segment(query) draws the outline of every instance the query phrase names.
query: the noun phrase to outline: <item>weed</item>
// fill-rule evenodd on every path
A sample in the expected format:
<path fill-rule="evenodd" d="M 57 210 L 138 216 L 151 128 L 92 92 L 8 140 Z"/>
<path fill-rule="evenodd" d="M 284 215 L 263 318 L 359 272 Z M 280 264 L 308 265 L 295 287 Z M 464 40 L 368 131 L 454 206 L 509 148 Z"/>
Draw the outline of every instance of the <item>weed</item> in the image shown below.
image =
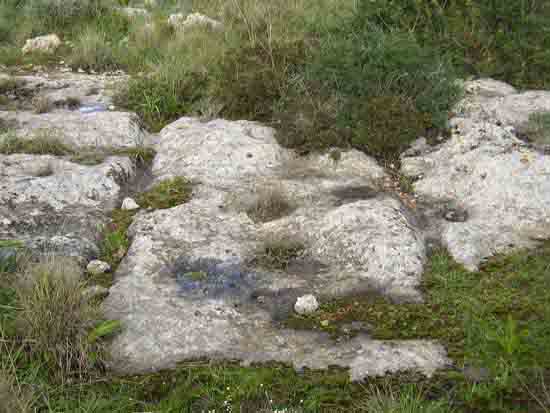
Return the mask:
<path fill-rule="evenodd" d="M 257 191 L 254 203 L 247 208 L 246 212 L 251 219 L 256 222 L 266 222 L 278 219 L 290 213 L 293 208 L 286 195 L 280 189 L 274 188 L 262 188 Z"/>
<path fill-rule="evenodd" d="M 414 385 L 401 386 L 398 391 L 392 388 L 391 383 L 387 383 L 381 386 L 371 385 L 368 390 L 366 399 L 359 402 L 356 407 L 356 412 L 375 413 L 450 413 L 454 411 L 449 405 L 448 400 L 428 401 L 423 393 L 422 389 Z"/>
<path fill-rule="evenodd" d="M 74 69 L 80 68 L 85 70 L 104 71 L 116 69 L 117 65 L 112 45 L 109 44 L 106 34 L 93 27 L 88 27 L 77 37 L 73 51 L 69 59 L 70 66 Z"/>
<path fill-rule="evenodd" d="M 521 138 L 533 143 L 547 146 L 550 145 L 550 112 L 543 112 L 541 113 L 535 113 L 530 115 L 528 121 L 518 127 L 517 132 Z"/>
<path fill-rule="evenodd" d="M 25 341 L 29 356 L 43 364 L 52 376 L 64 383 L 74 375 L 82 378 L 101 363 L 101 349 L 96 342 L 89 340 L 90 331 L 100 321 L 100 314 L 97 308 L 90 305 L 83 296 L 83 285 L 81 281 L 81 270 L 73 260 L 57 257 L 51 257 L 39 263 L 26 268 L 16 288 L 17 304 L 21 309 L 17 314 L 18 335 Z"/>
<path fill-rule="evenodd" d="M 158 131 L 168 123 L 182 116 L 194 113 L 194 106 L 203 96 L 206 85 L 204 76 L 196 73 L 183 73 L 179 70 L 172 73 L 166 71 L 149 76 L 136 77 L 130 80 L 127 86 L 119 90 L 114 99 L 116 105 L 135 111 L 152 131 Z"/>
<path fill-rule="evenodd" d="M 138 204 L 144 208 L 161 209 L 166 209 L 171 208 L 189 201 L 192 194 L 192 188 L 189 181 L 182 177 L 176 177 L 174 178 L 166 179 L 160 182 L 147 191 L 139 195 L 137 199 Z"/>
<path fill-rule="evenodd" d="M 119 209 L 115 209 L 110 215 L 111 221 L 103 229 L 100 241 L 100 259 L 108 263 L 111 267 L 113 273 L 114 273 L 118 265 L 127 252 L 130 245 L 130 242 L 127 233 L 128 229 L 132 222 L 133 215 L 135 214 L 135 211 L 127 211 Z M 109 285 L 110 279 L 105 284 Z"/>
<path fill-rule="evenodd" d="M 283 270 L 283 271 L 287 269 L 291 262 L 301 257 L 306 249 L 304 243 L 299 240 L 291 238 L 290 236 L 273 236 L 265 239 L 256 250 L 250 264 L 268 269 Z"/>
<path fill-rule="evenodd" d="M 56 133 L 54 130 L 44 129 L 35 133 L 32 138 L 25 139 L 17 137 L 15 134 L 6 134 L 0 137 L 0 153 L 8 155 L 18 153 L 22 153 L 40 155 L 44 155 L 48 154 L 56 156 L 61 156 L 73 154 L 74 150 L 63 143 L 60 139 L 56 137 Z"/>

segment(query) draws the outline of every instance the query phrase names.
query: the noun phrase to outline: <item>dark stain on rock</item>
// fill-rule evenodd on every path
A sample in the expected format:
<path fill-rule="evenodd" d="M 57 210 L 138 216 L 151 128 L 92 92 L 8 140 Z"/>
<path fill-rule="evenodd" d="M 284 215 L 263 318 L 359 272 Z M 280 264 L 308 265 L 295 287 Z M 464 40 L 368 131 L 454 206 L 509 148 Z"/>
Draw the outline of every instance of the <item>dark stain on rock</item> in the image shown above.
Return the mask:
<path fill-rule="evenodd" d="M 365 185 L 360 186 L 354 186 L 340 187 L 335 189 L 331 191 L 331 194 L 337 198 L 335 205 L 338 206 L 362 200 L 370 199 L 375 198 L 379 192 L 370 187 Z"/>

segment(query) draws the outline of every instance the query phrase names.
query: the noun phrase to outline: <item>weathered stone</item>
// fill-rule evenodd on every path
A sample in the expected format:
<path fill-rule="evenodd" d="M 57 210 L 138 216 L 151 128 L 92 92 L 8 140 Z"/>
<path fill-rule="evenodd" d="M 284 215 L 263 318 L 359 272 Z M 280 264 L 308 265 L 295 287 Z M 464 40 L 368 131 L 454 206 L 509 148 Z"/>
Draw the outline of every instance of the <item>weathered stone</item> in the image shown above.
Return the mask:
<path fill-rule="evenodd" d="M 88 264 L 86 268 L 87 272 L 92 276 L 104 274 L 110 271 L 111 269 L 110 265 L 107 263 L 103 261 L 99 260 L 93 260 L 88 263 Z"/>
<path fill-rule="evenodd" d="M 512 90 L 508 90 L 509 94 L 486 98 L 478 95 L 467 96 L 459 107 L 468 109 L 451 120 L 454 131 L 453 137 L 429 153 L 402 159 L 402 172 L 406 175 L 421 178 L 414 183 L 415 192 L 432 208 L 444 204 L 451 205 L 453 213 L 434 214 L 431 230 L 434 236 L 441 239 L 455 259 L 470 269 L 476 269 L 481 261 L 496 253 L 504 253 L 521 248 L 534 246 L 541 235 L 550 238 L 550 157 L 530 147 L 516 137 L 510 124 L 527 118 L 532 111 L 538 111 L 550 106 L 550 96 L 545 92 L 529 92 L 514 94 Z M 483 99 L 483 105 L 479 106 L 480 99 Z"/>
<path fill-rule="evenodd" d="M 129 18 L 144 17 L 149 17 L 149 13 L 146 9 L 142 8 L 130 7 L 121 7 L 117 9 L 119 13 Z"/>
<path fill-rule="evenodd" d="M 304 315 L 312 313 L 316 311 L 319 307 L 319 303 L 314 295 L 309 294 L 299 297 L 298 298 L 294 306 L 294 310 L 299 314 Z"/>
<path fill-rule="evenodd" d="M 61 40 L 59 38 L 56 34 L 48 34 L 50 35 L 41 36 L 26 40 L 25 44 L 22 49 L 22 53 L 25 54 L 35 52 L 45 53 L 50 54 L 54 53 L 61 44 Z"/>
<path fill-rule="evenodd" d="M 123 210 L 135 210 L 140 208 L 140 207 L 132 198 L 128 198 L 128 197 L 123 200 L 121 208 Z"/>
<path fill-rule="evenodd" d="M 47 133 L 55 137 L 67 145 L 78 148 L 83 147 L 88 148 L 93 147 L 126 148 L 144 145 L 148 143 L 148 134 L 141 128 L 137 115 L 124 112 L 94 112 L 85 114 L 77 111 L 63 111 L 41 114 L 20 111 L 16 112 L 0 112 L 0 120 L 13 124 L 17 135 L 24 139 Z"/>
<path fill-rule="evenodd" d="M 102 164 L 93 166 L 84 166 L 48 155 L 35 155 L 15 154 L 10 156 L 0 155 L 0 221 L 8 224 L 0 226 L 0 239 L 15 239 L 23 241 L 32 249 L 37 251 L 61 253 L 68 256 L 85 257 L 97 254 L 96 240 L 97 228 L 105 219 L 104 213 L 116 206 L 122 190 L 119 179 L 123 177 L 131 180 L 135 173 L 134 166 L 130 159 L 123 157 L 108 157 Z M 47 176 L 37 175 L 35 171 L 43 167 L 48 168 L 50 172 Z"/>
<path fill-rule="evenodd" d="M 56 107 L 67 108 L 69 102 L 77 106 L 70 109 L 76 110 L 82 107 L 99 106 L 105 109 L 112 103 L 112 96 L 118 86 L 127 80 L 127 76 L 115 74 L 88 75 L 69 72 L 60 73 L 55 72 L 51 73 L 15 76 L 7 78 L 17 82 L 17 93 L 7 96 L 10 106 L 15 107 L 18 111 L 33 110 L 29 103 L 32 98 L 37 97 L 48 99 Z"/>
<path fill-rule="evenodd" d="M 193 198 L 183 205 L 136 216 L 128 233 L 134 242 L 116 274 L 116 280 L 104 304 L 107 316 L 122 320 L 126 327 L 113 343 L 114 367 L 127 372 L 154 370 L 173 366 L 181 360 L 206 357 L 213 359 L 239 359 L 245 364 L 271 360 L 293 364 L 297 368 L 324 368 L 330 365 L 349 367 L 354 380 L 391 371 L 413 369 L 428 374 L 448 363 L 443 347 L 431 342 L 383 342 L 361 335 L 348 342 L 334 344 L 325 334 L 281 329 L 276 322 L 290 315 L 298 297 L 311 293 L 323 298 L 375 290 L 392 297 L 416 301 L 421 299 L 418 288 L 425 258 L 423 238 L 415 229 L 415 222 L 398 200 L 378 192 L 377 182 L 387 175 L 374 160 L 356 151 L 343 152 L 336 162 L 328 155 L 315 155 L 299 159 L 276 143 L 273 130 L 253 122 L 203 121 L 183 117 L 161 131 L 153 171 L 155 181 L 182 174 L 194 182 Z M 234 199 L 248 197 L 264 186 L 276 186 L 286 193 L 295 207 L 285 216 L 264 224 L 254 222 Z M 268 237 L 304 240 L 304 252 L 284 270 L 268 270 L 254 266 L 254 255 Z"/>
<path fill-rule="evenodd" d="M 223 30 L 223 24 L 209 17 L 203 15 L 199 13 L 192 13 L 186 16 L 181 13 L 169 15 L 168 24 L 177 30 L 182 30 L 191 29 L 195 27 L 202 27 L 207 28 L 211 30 Z"/>

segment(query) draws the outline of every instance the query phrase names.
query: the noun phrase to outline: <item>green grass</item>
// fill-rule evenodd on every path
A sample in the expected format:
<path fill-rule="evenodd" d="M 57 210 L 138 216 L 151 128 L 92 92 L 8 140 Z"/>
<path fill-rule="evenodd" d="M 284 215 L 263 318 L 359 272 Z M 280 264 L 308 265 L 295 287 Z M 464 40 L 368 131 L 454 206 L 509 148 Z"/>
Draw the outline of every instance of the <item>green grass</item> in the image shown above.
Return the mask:
<path fill-rule="evenodd" d="M 166 209 L 174 207 L 189 201 L 192 194 L 192 188 L 189 181 L 182 177 L 176 177 L 161 181 L 149 190 L 141 194 L 137 198 L 137 203 L 143 208 L 162 209 Z"/>
<path fill-rule="evenodd" d="M 302 328 L 323 328 L 337 335 L 336 326 L 353 320 L 371 323 L 373 337 L 387 339 L 433 338 L 441 340 L 448 348 L 457 368 L 439 373 L 430 380 L 410 373 L 378 379 L 371 378 L 362 384 L 351 384 L 346 371 L 334 369 L 322 372 L 306 371 L 298 374 L 291 368 L 275 364 L 259 366 L 243 367 L 234 364 L 203 361 L 184 363 L 172 371 L 133 377 L 109 377 L 60 386 L 50 382 L 42 367 L 31 362 L 25 357 L 16 357 L 18 368 L 14 374 L 19 382 L 32 384 L 40 396 L 37 405 L 50 412 L 93 412 L 114 411 L 125 413 L 138 411 L 189 412 L 224 408 L 224 402 L 230 404 L 235 412 L 256 412 L 269 405 L 274 408 L 298 408 L 305 412 L 448 412 L 450 408 L 459 413 L 499 412 L 503 413 L 548 412 L 548 387 L 550 355 L 547 345 L 550 332 L 547 284 L 550 276 L 550 242 L 535 251 L 517 253 L 507 257 L 497 257 L 477 272 L 467 272 L 442 251 L 432 256 L 423 287 L 427 296 L 424 304 L 393 304 L 374 295 L 347 299 L 324 304 L 319 312 L 313 316 L 296 318 L 290 322 Z M 0 318 L 3 326 L 18 317 L 17 296 L 8 282 L 0 288 Z M 477 382 L 462 374 L 462 366 L 479 367 L 487 370 L 488 379 Z M 321 327 L 320 320 L 330 320 L 329 327 Z M 5 360 L 6 352 L 2 352 L 0 359 Z"/>
<path fill-rule="evenodd" d="M 130 241 L 127 234 L 128 229 L 132 222 L 133 216 L 137 211 L 129 211 L 118 209 L 114 209 L 110 215 L 110 222 L 103 227 L 100 242 L 100 259 L 108 263 L 111 267 L 111 273 L 114 273 L 119 264 L 126 254 L 130 245 Z M 111 275 L 107 275 L 107 279 L 100 278 L 94 281 L 109 287 L 112 281 Z"/>
<path fill-rule="evenodd" d="M 546 145 L 550 145 L 550 112 L 543 112 L 541 113 L 535 113 L 530 116 L 527 122 L 517 128 L 520 136 L 524 139 L 535 144 Z"/>
<path fill-rule="evenodd" d="M 300 240 L 294 239 L 289 235 L 284 235 L 280 236 L 272 236 L 265 239 L 254 252 L 250 264 L 264 268 L 279 270 L 286 270 L 291 262 L 301 257 L 305 249 L 305 245 Z"/>
<path fill-rule="evenodd" d="M 47 155 L 63 156 L 73 154 L 74 150 L 63 143 L 60 139 L 55 136 L 56 132 L 52 130 L 43 130 L 31 138 L 27 139 L 20 138 L 10 132 L 0 135 L 0 153 L 8 155 L 20 153 L 39 155 Z"/>

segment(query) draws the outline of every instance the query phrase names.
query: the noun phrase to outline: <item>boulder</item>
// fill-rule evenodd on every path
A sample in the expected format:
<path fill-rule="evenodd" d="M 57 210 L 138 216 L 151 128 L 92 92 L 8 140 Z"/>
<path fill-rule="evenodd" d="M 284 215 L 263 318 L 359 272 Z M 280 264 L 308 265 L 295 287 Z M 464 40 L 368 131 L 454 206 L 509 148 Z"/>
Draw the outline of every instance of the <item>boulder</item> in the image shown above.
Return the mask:
<path fill-rule="evenodd" d="M 61 44 L 61 40 L 59 38 L 56 34 L 48 34 L 50 35 L 41 36 L 26 40 L 25 44 L 22 49 L 22 53 L 25 54 L 37 52 L 49 54 L 53 54 L 58 48 Z"/>
<path fill-rule="evenodd" d="M 177 30 L 183 31 L 194 28 L 198 27 L 205 28 L 212 30 L 218 31 L 223 29 L 222 23 L 207 16 L 203 15 L 199 13 L 192 13 L 186 16 L 180 12 L 176 14 L 171 14 L 168 18 L 168 24 L 172 27 Z"/>

